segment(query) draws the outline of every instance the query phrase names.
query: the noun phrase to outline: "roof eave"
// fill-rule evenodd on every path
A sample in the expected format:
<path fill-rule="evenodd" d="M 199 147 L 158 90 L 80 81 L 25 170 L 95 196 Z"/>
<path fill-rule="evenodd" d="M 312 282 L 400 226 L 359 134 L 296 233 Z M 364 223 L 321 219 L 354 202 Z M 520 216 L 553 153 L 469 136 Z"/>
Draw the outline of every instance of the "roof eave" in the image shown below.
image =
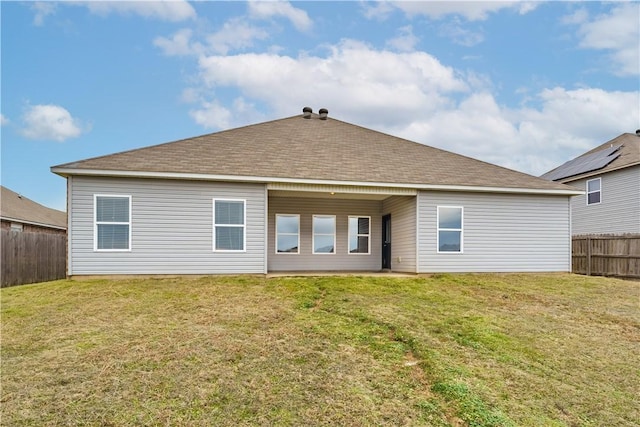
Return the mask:
<path fill-rule="evenodd" d="M 115 170 L 83 169 L 60 167 L 52 167 L 51 171 L 61 176 L 66 177 L 73 175 L 121 177 L 134 178 L 179 179 L 189 180 L 264 183 L 287 183 L 359 186 L 409 188 L 421 190 L 504 193 L 553 195 L 564 196 L 584 195 L 584 191 L 572 189 L 519 188 L 486 186 L 423 184 L 404 183 L 370 182 L 331 180 L 272 177 L 225 175 L 186 173 Z"/>
<path fill-rule="evenodd" d="M 61 226 L 52 224 L 36 222 L 23 219 L 15 218 L 7 216 L 0 216 L 0 219 L 10 222 L 14 222 L 26 224 L 40 227 L 56 229 L 61 230 L 67 230 L 67 226 Z"/>

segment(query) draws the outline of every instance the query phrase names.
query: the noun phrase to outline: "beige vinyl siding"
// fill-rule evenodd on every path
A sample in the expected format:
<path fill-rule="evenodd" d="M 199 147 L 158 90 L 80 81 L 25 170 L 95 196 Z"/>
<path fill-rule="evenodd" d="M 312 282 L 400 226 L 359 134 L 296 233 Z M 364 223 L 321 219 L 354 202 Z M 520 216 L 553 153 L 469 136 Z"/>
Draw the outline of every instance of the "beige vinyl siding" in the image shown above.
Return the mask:
<path fill-rule="evenodd" d="M 391 267 L 392 271 L 403 272 L 416 272 L 416 205 L 417 197 L 395 196 L 383 201 L 383 214 L 391 214 Z"/>
<path fill-rule="evenodd" d="M 261 184 L 239 184 L 197 181 L 87 177 L 74 176 L 70 188 L 71 224 L 70 245 L 70 275 L 122 274 L 209 274 L 264 273 L 264 256 L 265 186 Z M 131 252 L 94 252 L 94 194 L 109 195 L 131 195 Z M 222 253 L 213 251 L 213 198 L 222 199 L 246 199 L 246 252 Z"/>
<path fill-rule="evenodd" d="M 572 197 L 571 201 L 572 217 L 572 231 L 573 235 L 591 234 L 640 233 L 640 165 L 610 172 L 601 175 L 568 183 L 568 184 L 580 190 L 585 190 L 587 180 L 601 178 L 601 202 L 598 204 L 586 205 L 586 194 Z"/>
<path fill-rule="evenodd" d="M 376 271 L 381 269 L 381 212 L 382 202 L 369 200 L 357 200 L 322 198 L 305 198 L 269 197 L 268 204 L 269 208 L 268 223 L 268 271 Z M 300 249 L 299 254 L 279 254 L 275 252 L 275 214 L 300 214 Z M 336 252 L 332 254 L 313 254 L 312 241 L 312 215 L 336 215 Z M 348 254 L 348 220 L 348 216 L 371 216 L 370 254 Z"/>
<path fill-rule="evenodd" d="M 513 272 L 570 271 L 570 229 L 568 196 L 558 196 L 493 194 L 478 194 L 458 192 L 420 192 L 418 196 L 419 222 L 419 272 Z M 436 218 L 437 206 L 459 206 L 464 208 L 463 233 L 464 253 L 437 253 L 437 227 Z"/>

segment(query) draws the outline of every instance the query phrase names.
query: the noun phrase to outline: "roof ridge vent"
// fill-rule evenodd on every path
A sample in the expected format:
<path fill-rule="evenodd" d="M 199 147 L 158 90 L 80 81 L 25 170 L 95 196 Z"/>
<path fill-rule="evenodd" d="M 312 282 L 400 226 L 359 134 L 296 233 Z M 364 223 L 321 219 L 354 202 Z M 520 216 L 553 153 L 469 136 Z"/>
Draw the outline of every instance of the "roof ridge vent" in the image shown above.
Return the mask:
<path fill-rule="evenodd" d="M 308 119 L 310 119 L 313 111 L 312 112 L 312 108 L 308 107 L 304 107 L 303 110 L 303 118 Z"/>
<path fill-rule="evenodd" d="M 321 108 L 319 111 L 319 118 L 322 120 L 326 120 L 328 115 L 328 110 L 325 108 Z"/>

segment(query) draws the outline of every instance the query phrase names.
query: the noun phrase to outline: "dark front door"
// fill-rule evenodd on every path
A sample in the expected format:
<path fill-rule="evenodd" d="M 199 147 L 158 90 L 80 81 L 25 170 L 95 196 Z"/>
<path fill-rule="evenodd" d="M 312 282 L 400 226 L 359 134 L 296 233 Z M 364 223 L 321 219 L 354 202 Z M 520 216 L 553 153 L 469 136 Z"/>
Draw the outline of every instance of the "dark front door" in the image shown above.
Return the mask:
<path fill-rule="evenodd" d="M 391 215 L 390 214 L 382 216 L 382 269 L 391 269 Z"/>

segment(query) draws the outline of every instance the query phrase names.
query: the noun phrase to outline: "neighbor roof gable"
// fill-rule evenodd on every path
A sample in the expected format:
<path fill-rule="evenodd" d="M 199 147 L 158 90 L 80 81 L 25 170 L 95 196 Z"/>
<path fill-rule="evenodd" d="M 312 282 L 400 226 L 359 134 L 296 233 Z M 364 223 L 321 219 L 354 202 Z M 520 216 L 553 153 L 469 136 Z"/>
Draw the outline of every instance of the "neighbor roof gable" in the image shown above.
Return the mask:
<path fill-rule="evenodd" d="M 52 209 L 37 203 L 3 186 L 1 188 L 0 213 L 1 218 L 6 220 L 20 222 L 49 227 L 63 229 L 67 229 L 67 217 L 66 213 L 58 210 Z"/>
<path fill-rule="evenodd" d="M 310 120 L 299 115 L 291 117 L 247 126 L 120 153 L 55 166 L 51 169 L 60 175 L 89 174 L 145 176 L 212 176 L 236 178 L 256 177 L 266 181 L 298 181 L 313 180 L 327 182 L 382 183 L 386 185 L 462 187 L 524 189 L 554 192 L 569 191 L 568 187 L 509 169 L 330 118 L 321 121 L 316 114 Z"/>
<path fill-rule="evenodd" d="M 542 175 L 541 178 L 551 179 L 558 174 L 562 175 L 563 169 L 567 167 L 570 163 L 582 158 L 586 158 L 598 152 L 609 149 L 614 150 L 619 147 L 612 155 L 613 160 L 607 164 L 602 168 L 564 177 L 559 179 L 555 179 L 555 182 L 566 183 L 634 166 L 640 165 L 640 136 L 629 133 L 624 133 L 613 139 L 608 141 L 577 157 L 566 162 L 554 169 Z"/>

